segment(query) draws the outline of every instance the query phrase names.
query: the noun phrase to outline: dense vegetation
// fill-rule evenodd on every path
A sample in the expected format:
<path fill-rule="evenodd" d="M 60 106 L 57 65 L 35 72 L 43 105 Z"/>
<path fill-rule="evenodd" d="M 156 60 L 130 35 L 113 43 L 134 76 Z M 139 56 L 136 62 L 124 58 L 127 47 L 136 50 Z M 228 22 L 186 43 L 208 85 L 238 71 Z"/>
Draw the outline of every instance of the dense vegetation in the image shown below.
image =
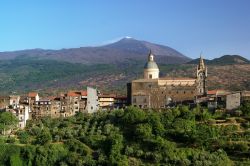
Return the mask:
<path fill-rule="evenodd" d="M 2 137 L 0 145 L 0 159 L 1 165 L 103 165 L 198 165 L 225 165 L 242 164 L 249 165 L 249 147 L 250 131 L 249 118 L 244 118 L 248 113 L 246 108 L 250 105 L 244 105 L 241 109 L 241 114 L 243 117 L 230 118 L 230 115 L 219 113 L 211 113 L 206 110 L 198 106 L 193 109 L 183 106 L 162 111 L 150 110 L 144 111 L 133 107 L 129 107 L 124 110 L 117 110 L 104 112 L 100 112 L 93 114 L 84 114 L 80 113 L 73 117 L 61 119 L 55 119 L 45 118 L 38 121 L 30 121 L 26 129 L 18 131 L 14 137 L 6 138 Z M 215 120 L 220 121 L 224 119 L 226 122 L 219 126 Z M 241 125 L 237 125 L 239 121 Z"/>

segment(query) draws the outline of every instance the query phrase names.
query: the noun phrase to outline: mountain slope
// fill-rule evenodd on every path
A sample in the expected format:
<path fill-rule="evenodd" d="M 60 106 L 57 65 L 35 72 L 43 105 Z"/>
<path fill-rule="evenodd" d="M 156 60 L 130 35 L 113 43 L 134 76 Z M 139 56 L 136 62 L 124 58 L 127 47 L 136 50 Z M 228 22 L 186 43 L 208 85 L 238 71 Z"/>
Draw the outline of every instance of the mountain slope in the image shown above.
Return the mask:
<path fill-rule="evenodd" d="M 177 51 L 169 47 L 151 43 L 150 42 L 142 41 L 130 38 L 124 38 L 112 44 L 96 47 L 84 47 L 67 49 L 55 50 L 51 50 L 35 49 L 18 51 L 10 52 L 0 52 L 0 60 L 8 60 L 16 58 L 30 57 L 38 59 L 50 59 L 60 61 L 64 61 L 73 63 L 92 64 L 109 64 L 126 63 L 132 61 L 140 61 L 144 63 L 150 48 L 155 55 L 156 55 L 156 59 L 164 64 L 177 63 L 184 63 L 191 60 L 190 59 Z"/>
<path fill-rule="evenodd" d="M 216 59 L 210 60 L 204 59 L 205 63 L 211 65 L 225 65 L 242 64 L 250 64 L 250 61 L 247 59 L 239 55 L 225 55 L 218 58 L 214 58 Z M 198 64 L 199 62 L 199 58 L 193 60 L 188 62 L 187 64 Z"/>

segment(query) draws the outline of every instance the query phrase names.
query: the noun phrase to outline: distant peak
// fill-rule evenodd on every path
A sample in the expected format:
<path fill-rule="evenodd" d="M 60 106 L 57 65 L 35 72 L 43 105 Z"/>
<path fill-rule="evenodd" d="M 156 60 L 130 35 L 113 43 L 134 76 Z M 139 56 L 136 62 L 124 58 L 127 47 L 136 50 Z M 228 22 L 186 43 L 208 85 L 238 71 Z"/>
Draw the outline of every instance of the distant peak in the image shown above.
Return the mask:
<path fill-rule="evenodd" d="M 129 36 L 127 36 L 122 38 L 121 37 L 120 41 L 127 40 L 137 40 Z"/>
<path fill-rule="evenodd" d="M 127 39 L 131 39 L 133 38 L 129 36 L 127 36 L 123 38 Z"/>

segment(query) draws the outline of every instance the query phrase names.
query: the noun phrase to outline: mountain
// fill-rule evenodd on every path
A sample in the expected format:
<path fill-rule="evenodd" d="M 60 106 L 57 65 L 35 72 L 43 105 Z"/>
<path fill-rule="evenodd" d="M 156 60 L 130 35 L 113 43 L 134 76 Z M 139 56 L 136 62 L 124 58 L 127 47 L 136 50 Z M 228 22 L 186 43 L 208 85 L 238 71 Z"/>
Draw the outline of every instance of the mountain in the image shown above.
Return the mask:
<path fill-rule="evenodd" d="M 243 64 L 250 64 L 250 61 L 247 59 L 239 55 L 224 55 L 224 56 L 210 60 L 204 59 L 205 63 L 209 65 L 226 65 Z M 199 62 L 199 58 L 192 60 L 187 63 L 188 64 L 198 64 Z"/>
<path fill-rule="evenodd" d="M 179 52 L 169 47 L 148 42 L 144 41 L 137 40 L 132 38 L 124 38 L 116 42 L 104 46 L 94 47 L 85 47 L 75 48 L 56 50 L 34 49 L 9 52 L 0 52 L 0 60 L 9 60 L 17 58 L 24 58 L 47 59 L 69 62 L 73 63 L 92 64 L 110 64 L 125 63 L 133 61 L 145 62 L 148 53 L 150 49 L 156 56 L 156 60 L 164 64 L 184 63 L 191 60 L 191 59 L 185 56 Z"/>
<path fill-rule="evenodd" d="M 7 95 L 13 92 L 21 94 L 31 91 L 37 91 L 40 93 L 53 95 L 59 92 L 64 92 L 71 89 L 81 89 L 87 86 L 97 87 L 100 91 L 107 92 L 111 91 L 126 94 L 126 83 L 134 79 L 143 78 L 143 66 L 147 59 L 150 48 L 155 55 L 156 61 L 160 69 L 160 74 L 163 78 L 164 76 L 183 77 L 195 77 L 195 70 L 199 60 L 192 60 L 173 49 L 169 47 L 129 38 L 125 38 L 116 42 L 98 47 L 86 47 L 57 50 L 49 50 L 37 49 L 9 52 L 4 52 L 0 53 L 0 95 Z M 250 64 L 248 60 L 240 56 L 231 55 L 227 55 L 213 60 L 205 60 L 208 65 L 208 89 L 218 88 L 236 90 L 250 89 Z"/>
<path fill-rule="evenodd" d="M 216 58 L 211 61 L 210 60 L 210 64 L 221 64 L 223 65 L 228 64 L 226 65 L 233 64 L 249 64 L 250 62 L 249 60 L 239 55 L 225 55 L 219 58 Z"/>

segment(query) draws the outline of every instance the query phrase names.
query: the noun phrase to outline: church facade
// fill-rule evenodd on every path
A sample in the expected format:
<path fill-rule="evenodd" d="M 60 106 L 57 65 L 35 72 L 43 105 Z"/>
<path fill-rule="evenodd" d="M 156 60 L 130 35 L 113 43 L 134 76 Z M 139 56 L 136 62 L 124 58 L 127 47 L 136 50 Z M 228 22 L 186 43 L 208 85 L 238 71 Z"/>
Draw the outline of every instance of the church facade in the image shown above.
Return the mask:
<path fill-rule="evenodd" d="M 159 73 L 160 71 L 158 66 L 154 60 L 154 56 L 151 51 L 148 56 L 148 60 L 144 67 L 144 78 L 142 79 L 133 80 L 128 87 L 128 98 L 131 105 L 142 108 L 164 108 L 173 103 L 194 102 L 198 98 L 206 95 L 207 89 L 206 87 L 207 69 L 202 58 L 201 57 L 199 63 L 197 66 L 196 74 L 196 78 L 190 78 L 168 77 L 160 78 Z"/>

